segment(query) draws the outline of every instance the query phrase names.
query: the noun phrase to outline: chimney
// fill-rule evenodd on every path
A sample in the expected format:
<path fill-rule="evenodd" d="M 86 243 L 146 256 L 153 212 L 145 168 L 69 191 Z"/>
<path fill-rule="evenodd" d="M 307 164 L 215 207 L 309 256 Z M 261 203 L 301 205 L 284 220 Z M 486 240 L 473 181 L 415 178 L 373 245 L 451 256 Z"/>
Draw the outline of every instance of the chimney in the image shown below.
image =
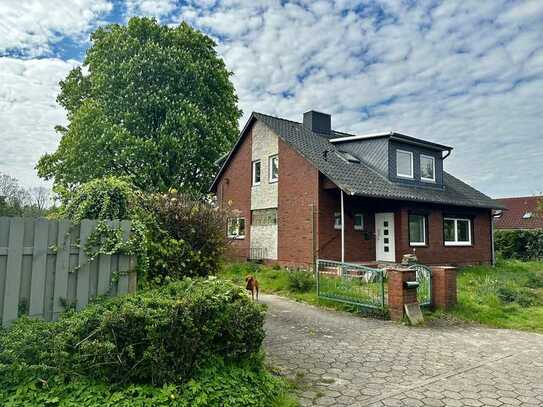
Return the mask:
<path fill-rule="evenodd" d="M 331 134 L 331 115 L 319 112 L 312 110 L 304 113 L 303 118 L 303 125 L 305 128 L 314 132 L 325 134 Z"/>

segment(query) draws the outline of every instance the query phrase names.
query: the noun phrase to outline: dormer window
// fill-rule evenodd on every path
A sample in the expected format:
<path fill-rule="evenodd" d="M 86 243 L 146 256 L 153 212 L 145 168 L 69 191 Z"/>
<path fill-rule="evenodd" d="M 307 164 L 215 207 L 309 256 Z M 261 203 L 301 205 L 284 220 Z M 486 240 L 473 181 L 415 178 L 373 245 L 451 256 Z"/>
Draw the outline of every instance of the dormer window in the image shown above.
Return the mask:
<path fill-rule="evenodd" d="M 413 153 L 408 151 L 400 150 L 396 150 L 396 166 L 397 171 L 396 176 L 403 178 L 408 178 L 413 179 Z"/>
<path fill-rule="evenodd" d="M 435 173 L 435 158 L 431 156 L 421 155 L 420 158 L 420 164 L 421 180 L 428 182 L 436 182 Z"/>

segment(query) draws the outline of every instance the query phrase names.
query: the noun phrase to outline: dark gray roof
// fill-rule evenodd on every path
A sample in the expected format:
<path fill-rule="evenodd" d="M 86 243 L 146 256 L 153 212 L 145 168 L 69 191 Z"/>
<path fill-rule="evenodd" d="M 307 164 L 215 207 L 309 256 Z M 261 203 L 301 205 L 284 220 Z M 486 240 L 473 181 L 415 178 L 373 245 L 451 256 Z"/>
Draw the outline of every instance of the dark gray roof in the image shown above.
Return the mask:
<path fill-rule="evenodd" d="M 346 133 L 332 131 L 332 136 L 312 132 L 299 123 L 254 112 L 232 152 L 237 148 L 245 131 L 253 119 L 259 120 L 271 129 L 284 141 L 310 162 L 321 172 L 345 192 L 349 194 L 370 197 L 424 202 L 472 207 L 491 208 L 501 208 L 502 205 L 456 178 L 449 174 L 444 172 L 444 189 L 436 189 L 399 184 L 392 182 L 384 175 L 362 162 L 358 163 L 347 162 L 336 153 L 341 145 L 335 145 L 328 140 L 333 137 L 344 137 Z M 230 160 L 230 155 L 226 160 L 211 188 L 213 190 L 220 175 Z"/>

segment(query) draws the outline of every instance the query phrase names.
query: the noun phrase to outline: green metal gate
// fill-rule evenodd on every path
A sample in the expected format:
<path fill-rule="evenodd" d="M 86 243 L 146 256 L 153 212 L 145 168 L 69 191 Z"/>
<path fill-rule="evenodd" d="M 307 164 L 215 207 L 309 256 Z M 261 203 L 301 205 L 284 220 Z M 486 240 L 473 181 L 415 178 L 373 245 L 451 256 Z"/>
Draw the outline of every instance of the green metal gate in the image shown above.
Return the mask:
<path fill-rule="evenodd" d="M 319 259 L 316 268 L 317 292 L 319 298 L 331 300 L 371 309 L 385 311 L 387 299 L 386 291 L 385 271 L 382 269 L 371 268 L 356 264 Z"/>
<path fill-rule="evenodd" d="M 432 289 L 431 285 L 432 281 L 430 268 L 421 264 L 416 264 L 409 266 L 410 270 L 416 270 L 416 279 L 419 284 L 417 291 L 417 298 L 420 306 L 429 306 L 431 303 L 431 299 Z"/>

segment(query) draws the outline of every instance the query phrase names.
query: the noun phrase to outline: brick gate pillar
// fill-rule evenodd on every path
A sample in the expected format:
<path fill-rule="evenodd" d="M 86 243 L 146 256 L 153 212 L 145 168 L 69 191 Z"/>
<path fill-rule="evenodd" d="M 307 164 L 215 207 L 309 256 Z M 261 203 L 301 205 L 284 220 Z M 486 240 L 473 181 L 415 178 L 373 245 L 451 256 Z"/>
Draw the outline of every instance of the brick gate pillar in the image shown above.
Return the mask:
<path fill-rule="evenodd" d="M 408 281 L 416 281 L 416 274 L 415 270 L 411 270 L 404 268 L 387 268 L 388 284 L 388 301 L 389 313 L 392 320 L 397 321 L 402 320 L 404 316 L 404 305 L 406 304 L 417 303 L 417 287 L 407 288 L 404 283 Z"/>
<path fill-rule="evenodd" d="M 432 306 L 435 308 L 440 308 L 446 310 L 457 304 L 457 279 L 456 281 L 457 272 L 456 267 L 442 266 L 437 266 L 435 267 L 431 267 L 432 273 Z"/>

